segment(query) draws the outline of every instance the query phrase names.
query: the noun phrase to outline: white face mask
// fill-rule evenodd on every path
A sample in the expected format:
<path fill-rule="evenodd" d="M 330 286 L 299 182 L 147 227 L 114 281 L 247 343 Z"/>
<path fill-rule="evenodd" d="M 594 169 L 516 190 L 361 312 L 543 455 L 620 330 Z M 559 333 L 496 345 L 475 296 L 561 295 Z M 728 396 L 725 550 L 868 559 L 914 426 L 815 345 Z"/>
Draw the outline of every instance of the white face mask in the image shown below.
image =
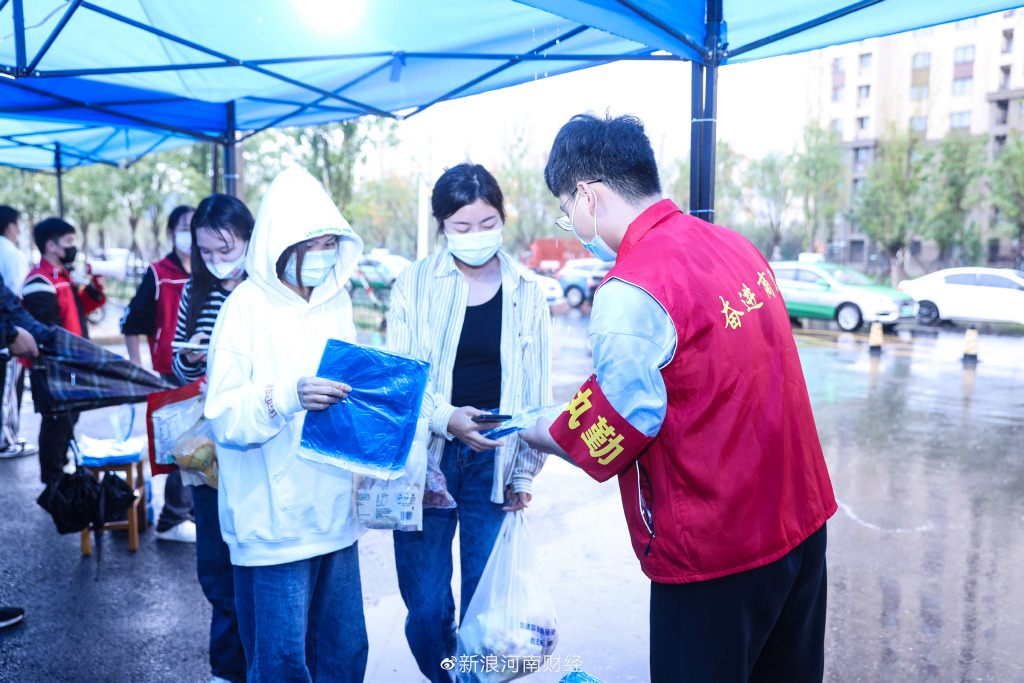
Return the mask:
<path fill-rule="evenodd" d="M 245 271 L 245 262 L 246 256 L 244 252 L 237 260 L 229 262 L 210 263 L 206 261 L 206 265 L 211 274 L 219 280 L 232 279 L 239 279 Z"/>
<path fill-rule="evenodd" d="M 177 251 L 187 254 L 191 254 L 192 242 L 192 236 L 190 231 L 176 231 L 174 234 L 174 245 Z"/>
<path fill-rule="evenodd" d="M 325 282 L 333 270 L 338 258 L 338 249 L 331 250 L 307 251 L 304 257 L 302 267 L 302 285 L 311 288 L 319 286 Z M 299 286 L 297 274 L 297 255 L 293 253 L 289 258 L 284 271 L 284 279 L 293 286 Z"/>
<path fill-rule="evenodd" d="M 496 228 L 472 233 L 458 234 L 445 232 L 448 244 L 448 249 L 452 255 L 468 265 L 476 267 L 484 264 L 496 254 L 502 243 L 503 237 L 503 225 Z"/>

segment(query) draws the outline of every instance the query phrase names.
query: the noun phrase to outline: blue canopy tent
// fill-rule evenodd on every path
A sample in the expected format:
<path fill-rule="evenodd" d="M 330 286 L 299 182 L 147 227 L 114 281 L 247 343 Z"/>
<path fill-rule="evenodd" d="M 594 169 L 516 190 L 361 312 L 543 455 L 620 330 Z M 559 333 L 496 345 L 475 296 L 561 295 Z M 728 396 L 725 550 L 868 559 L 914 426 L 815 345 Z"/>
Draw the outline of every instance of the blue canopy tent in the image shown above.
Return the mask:
<path fill-rule="evenodd" d="M 22 120 L 145 129 L 166 136 L 160 145 L 180 143 L 187 138 L 235 145 L 240 130 L 250 135 L 270 127 L 323 123 L 367 115 L 409 117 L 436 103 L 612 61 L 628 59 L 692 60 L 691 205 L 694 213 L 713 220 L 716 89 L 718 66 L 811 49 L 994 12 L 1020 4 L 1006 0 L 857 0 L 789 0 L 775 4 L 752 0 L 317 0 L 177 0 L 172 3 L 157 0 L 0 0 L 0 77 L 0 116 Z M 84 149 L 96 160 L 115 160 L 119 152 L 102 145 Z M 232 153 L 225 154 L 228 179 L 234 174 Z M 141 138 L 133 153 L 146 151 Z"/>

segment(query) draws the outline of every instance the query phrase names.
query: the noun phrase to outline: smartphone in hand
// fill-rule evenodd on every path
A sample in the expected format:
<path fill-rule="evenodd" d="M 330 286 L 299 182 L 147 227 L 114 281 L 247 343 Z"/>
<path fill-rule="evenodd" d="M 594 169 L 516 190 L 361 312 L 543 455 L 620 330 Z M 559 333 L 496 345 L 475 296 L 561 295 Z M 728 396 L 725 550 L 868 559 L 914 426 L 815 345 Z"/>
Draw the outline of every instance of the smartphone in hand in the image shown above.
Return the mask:
<path fill-rule="evenodd" d="M 481 423 L 502 422 L 510 420 L 512 417 L 511 415 L 491 414 L 482 414 L 472 418 L 473 423 Z"/>

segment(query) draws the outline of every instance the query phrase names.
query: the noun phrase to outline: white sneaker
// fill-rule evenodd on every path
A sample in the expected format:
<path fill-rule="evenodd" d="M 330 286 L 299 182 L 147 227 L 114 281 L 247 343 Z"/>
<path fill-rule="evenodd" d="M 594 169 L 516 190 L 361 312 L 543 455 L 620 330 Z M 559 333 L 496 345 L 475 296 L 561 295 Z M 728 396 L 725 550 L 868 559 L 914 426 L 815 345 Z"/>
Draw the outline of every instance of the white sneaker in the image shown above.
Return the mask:
<path fill-rule="evenodd" d="M 158 540 L 165 541 L 172 541 L 188 543 L 196 543 L 196 527 L 193 521 L 187 520 L 162 532 L 157 532 L 156 536 Z"/>

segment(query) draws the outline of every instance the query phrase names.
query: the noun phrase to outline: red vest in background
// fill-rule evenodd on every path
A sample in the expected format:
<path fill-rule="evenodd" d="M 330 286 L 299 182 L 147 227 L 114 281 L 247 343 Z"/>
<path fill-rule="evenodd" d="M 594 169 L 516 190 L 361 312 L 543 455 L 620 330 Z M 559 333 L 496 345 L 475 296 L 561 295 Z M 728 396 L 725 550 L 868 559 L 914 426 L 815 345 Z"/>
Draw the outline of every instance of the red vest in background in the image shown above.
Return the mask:
<path fill-rule="evenodd" d="M 150 265 L 154 271 L 156 283 L 156 302 L 155 329 L 153 334 L 147 336 L 154 371 L 163 374 L 172 373 L 173 351 L 171 344 L 174 340 L 179 307 L 184 287 L 191 277 L 168 256 Z"/>
<path fill-rule="evenodd" d="M 26 285 L 35 277 L 40 277 L 54 287 L 61 317 L 60 326 L 78 336 L 88 337 L 87 324 L 84 317 L 102 306 L 105 302 L 105 296 L 102 301 L 97 302 L 84 292 L 85 287 L 76 283 L 65 268 L 58 268 L 44 260 L 31 270 L 26 278 Z"/>
<path fill-rule="evenodd" d="M 635 463 L 619 475 L 620 489 L 632 543 L 645 574 L 655 582 L 678 583 L 711 579 L 762 566 L 782 557 L 821 527 L 837 508 L 822 452 L 789 317 L 768 263 L 752 244 L 737 233 L 683 214 L 671 200 L 663 200 L 643 213 L 628 228 L 609 276 L 643 288 L 664 306 L 677 330 L 676 354 L 662 371 L 668 398 L 666 417 L 657 436 Z M 641 491 L 653 515 L 653 541 L 640 508 Z"/>

